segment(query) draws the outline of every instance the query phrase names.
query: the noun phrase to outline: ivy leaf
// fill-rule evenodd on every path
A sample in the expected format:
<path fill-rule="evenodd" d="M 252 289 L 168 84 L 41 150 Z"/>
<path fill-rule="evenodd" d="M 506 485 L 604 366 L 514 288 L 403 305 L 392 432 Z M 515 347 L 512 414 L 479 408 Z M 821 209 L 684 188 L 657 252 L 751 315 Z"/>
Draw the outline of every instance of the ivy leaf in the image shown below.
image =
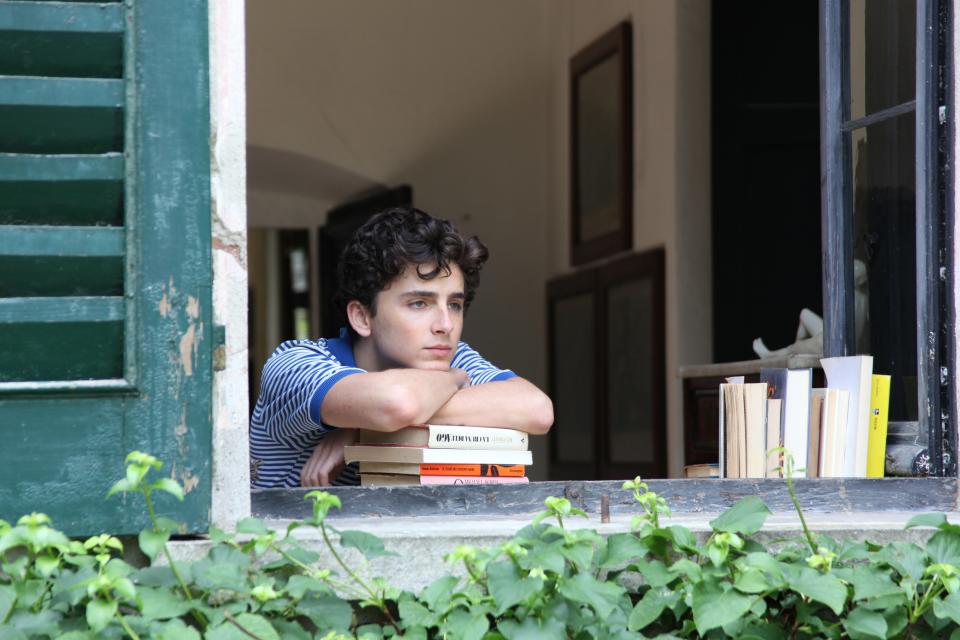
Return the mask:
<path fill-rule="evenodd" d="M 219 546 L 213 548 L 208 556 L 194 563 L 191 568 L 196 585 L 204 590 L 228 589 L 242 593 L 249 593 L 249 587 L 246 576 L 246 571 L 250 562 L 246 554 L 228 547 Z"/>
<path fill-rule="evenodd" d="M 201 637 L 197 630 L 187 625 L 180 618 L 175 618 L 166 622 L 155 622 L 150 627 L 151 636 L 156 640 L 201 640 Z"/>
<path fill-rule="evenodd" d="M 191 607 L 189 603 L 178 597 L 177 593 L 169 589 L 140 586 L 138 590 L 142 605 L 141 609 L 143 620 L 149 622 L 155 620 L 167 620 L 180 617 L 189 611 Z"/>
<path fill-rule="evenodd" d="M 628 621 L 628 630 L 633 631 L 640 631 L 659 618 L 664 610 L 680 598 L 681 594 L 665 588 L 650 588 L 636 604 L 630 614 Z"/>
<path fill-rule="evenodd" d="M 515 564 L 509 560 L 490 563 L 487 567 L 488 589 L 497 606 L 497 615 L 501 614 L 513 605 L 523 602 L 541 591 L 544 582 L 542 577 L 522 577 Z"/>
<path fill-rule="evenodd" d="M 802 567 L 797 575 L 788 579 L 788 584 L 791 589 L 803 595 L 828 606 L 835 614 L 840 615 L 844 607 L 847 596 L 847 589 L 843 582 L 830 574 L 822 574 L 807 567 Z"/>
<path fill-rule="evenodd" d="M 182 502 L 184 499 L 184 493 L 182 488 L 174 479 L 165 477 L 166 478 L 161 478 L 151 483 L 150 488 L 156 490 L 163 491 L 173 496 Z"/>
<path fill-rule="evenodd" d="M 462 633 L 462 640 L 481 640 L 486 634 L 489 629 L 489 620 L 485 614 L 473 615 L 468 622 L 460 628 Z"/>
<path fill-rule="evenodd" d="M 443 622 L 437 637 L 444 638 L 454 638 L 458 640 L 481 640 L 489 629 L 489 623 L 486 614 L 474 612 L 458 607 L 451 612 Z"/>
<path fill-rule="evenodd" d="M 435 610 L 439 609 L 438 605 L 442 602 L 449 602 L 451 594 L 459 581 L 456 576 L 446 575 L 434 581 L 428 586 L 423 589 L 420 594 L 420 599 L 431 609 Z"/>
<path fill-rule="evenodd" d="M 634 535 L 630 533 L 619 533 L 610 535 L 600 557 L 599 566 L 606 569 L 620 568 L 634 560 L 643 558 L 649 549 Z"/>
<path fill-rule="evenodd" d="M 5 620 L 10 611 L 14 606 L 16 599 L 16 594 L 12 586 L 4 585 L 0 585 L 0 620 Z"/>
<path fill-rule="evenodd" d="M 649 561 L 641 559 L 636 562 L 636 566 L 638 570 L 643 576 L 646 583 L 652 587 L 661 587 L 666 585 L 675 580 L 677 577 L 672 568 L 668 569 L 661 560 L 653 560 Z"/>
<path fill-rule="evenodd" d="M 956 566 L 960 565 L 960 534 L 950 531 L 939 531 L 932 536 L 928 541 L 926 545 L 926 550 L 931 560 L 935 563 L 939 563 L 948 564 Z"/>
<path fill-rule="evenodd" d="M 787 630 L 771 622 L 754 622 L 744 626 L 738 637 L 741 640 L 781 640 L 789 635 Z"/>
<path fill-rule="evenodd" d="M 236 624 L 227 619 L 211 631 L 206 632 L 205 636 L 206 640 L 250 640 L 251 636 L 264 640 L 280 640 L 280 636 L 267 619 L 259 615 L 246 613 L 242 613 L 234 618 Z M 243 628 L 242 631 L 237 625 Z"/>
<path fill-rule="evenodd" d="M 411 597 L 405 597 L 400 600 L 398 604 L 398 608 L 402 621 L 404 627 L 418 626 L 425 627 L 430 627 L 436 625 L 437 621 L 435 614 Z"/>
<path fill-rule="evenodd" d="M 589 568 L 593 562 L 594 548 L 590 543 L 581 542 L 571 545 L 563 545 L 559 547 L 560 553 L 576 567 L 585 570 Z"/>
<path fill-rule="evenodd" d="M 568 599 L 591 606 L 601 619 L 607 618 L 616 606 L 618 600 L 625 592 L 624 588 L 613 582 L 601 582 L 588 573 L 580 573 L 562 582 L 559 589 L 560 593 Z"/>
<path fill-rule="evenodd" d="M 85 614 L 87 623 L 93 632 L 99 632 L 107 626 L 113 618 L 118 608 L 118 603 L 115 601 L 108 601 L 97 598 L 89 601 L 86 607 Z"/>
<path fill-rule="evenodd" d="M 757 532 L 762 526 L 766 518 L 770 513 L 768 508 L 758 496 L 746 496 L 740 500 L 731 508 L 709 523 L 713 530 L 721 532 L 751 534 Z"/>
<path fill-rule="evenodd" d="M 309 595 L 299 602 L 295 608 L 298 613 L 306 616 L 321 630 L 333 629 L 343 631 L 347 630 L 351 625 L 353 617 L 353 611 L 349 603 L 332 594 Z"/>
<path fill-rule="evenodd" d="M 504 620 L 498 623 L 498 630 L 506 640 L 567 640 L 566 626 L 563 621 L 554 618 L 550 618 L 542 621 L 532 616 L 528 616 L 521 623 L 513 620 Z"/>
<path fill-rule="evenodd" d="M 891 638 L 896 637 L 904 630 L 908 622 L 907 612 L 904 606 L 896 606 L 882 613 L 887 623 L 887 637 Z"/>
<path fill-rule="evenodd" d="M 910 518 L 903 529 L 910 529 L 916 527 L 930 527 L 939 529 L 944 525 L 948 523 L 945 513 L 927 513 L 925 514 L 919 514 Z"/>
<path fill-rule="evenodd" d="M 672 575 L 671 580 L 678 574 L 686 576 L 689 581 L 693 583 L 699 583 L 703 578 L 703 571 L 699 565 L 686 558 L 681 558 L 672 565 L 669 570 Z M 643 574 L 646 578 L 646 573 Z"/>
<path fill-rule="evenodd" d="M 854 601 L 867 600 L 872 600 L 879 597 L 893 595 L 902 595 L 901 589 L 890 577 L 889 572 L 875 567 L 858 567 L 850 573 L 848 581 L 854 586 Z"/>
<path fill-rule="evenodd" d="M 140 548 L 147 557 L 152 561 L 162 550 L 170 535 L 169 531 L 156 531 L 152 529 L 144 529 L 139 534 L 138 539 Z"/>
<path fill-rule="evenodd" d="M 697 630 L 701 636 L 709 630 L 727 625 L 734 622 L 748 612 L 755 598 L 741 594 L 733 589 L 723 591 L 715 585 L 707 582 L 701 582 L 694 586 L 692 607 L 694 620 Z"/>
<path fill-rule="evenodd" d="M 253 517 L 248 517 L 241 520 L 237 523 L 235 531 L 238 533 L 249 534 L 257 536 L 265 535 L 269 533 L 269 530 L 261 519 Z"/>
<path fill-rule="evenodd" d="M 960 592 L 956 592 L 942 599 L 935 599 L 933 602 L 933 612 L 936 617 L 940 619 L 949 619 L 960 625 Z"/>
<path fill-rule="evenodd" d="M 302 599 L 306 593 L 310 592 L 323 593 L 327 593 L 331 590 L 325 583 L 316 578 L 300 575 L 292 575 L 286 584 L 285 589 L 287 593 L 293 598 L 297 600 Z"/>
<path fill-rule="evenodd" d="M 383 556 L 398 556 L 398 553 L 386 550 L 382 541 L 379 537 L 369 533 L 360 531 L 342 531 L 340 534 L 340 541 L 342 546 L 349 548 L 355 548 L 368 560 Z"/>
<path fill-rule="evenodd" d="M 23 637 L 46 636 L 53 638 L 58 638 L 60 634 L 59 622 L 62 614 L 48 609 L 38 613 L 22 610 L 15 610 L 6 625 L 0 625 L 0 631 L 4 631 L 8 628 L 14 630 L 12 637 L 17 638 Z"/>
<path fill-rule="evenodd" d="M 882 614 L 861 607 L 857 607 L 850 612 L 843 621 L 843 626 L 851 637 L 870 638 L 877 638 L 884 640 L 887 636 L 888 625 Z"/>
<path fill-rule="evenodd" d="M 563 573 L 565 565 L 565 560 L 561 550 L 563 543 L 562 539 L 548 543 L 535 545 L 526 555 L 518 559 L 519 564 L 526 569 L 540 568 L 544 570 L 559 574 Z"/>
<path fill-rule="evenodd" d="M 758 568 L 750 566 L 746 566 L 739 572 L 738 572 L 734 581 L 734 587 L 742 593 L 755 594 L 763 593 L 772 587 L 763 571 Z"/>
<path fill-rule="evenodd" d="M 918 546 L 912 543 L 900 542 L 893 542 L 888 544 L 878 552 L 875 557 L 879 560 L 888 564 L 898 571 L 902 576 L 910 578 L 914 583 L 918 583 L 923 577 L 927 564 L 926 553 Z"/>
<path fill-rule="evenodd" d="M 699 550 L 695 536 L 685 527 L 678 525 L 673 525 L 668 528 L 672 535 L 674 543 L 679 549 L 698 554 Z"/>

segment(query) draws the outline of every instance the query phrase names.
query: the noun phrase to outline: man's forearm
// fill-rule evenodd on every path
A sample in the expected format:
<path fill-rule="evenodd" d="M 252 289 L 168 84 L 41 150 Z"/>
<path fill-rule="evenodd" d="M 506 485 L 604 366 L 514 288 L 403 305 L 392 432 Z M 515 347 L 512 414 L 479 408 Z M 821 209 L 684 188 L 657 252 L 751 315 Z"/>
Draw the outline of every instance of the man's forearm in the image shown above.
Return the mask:
<path fill-rule="evenodd" d="M 395 369 L 385 371 L 350 375 L 337 382 L 329 391 L 321 409 L 322 420 L 327 424 L 339 427 L 391 431 L 413 424 L 426 422 L 442 406 L 448 402 L 466 380 L 466 374 L 460 370 L 436 371 L 412 369 Z"/>
<path fill-rule="evenodd" d="M 464 388 L 458 391 L 429 418 L 429 422 L 437 424 L 461 424 L 475 426 L 508 427 L 534 434 L 542 434 L 548 431 L 553 422 L 553 406 L 549 398 L 533 384 L 521 378 L 515 378 L 508 380 L 488 383 Z"/>

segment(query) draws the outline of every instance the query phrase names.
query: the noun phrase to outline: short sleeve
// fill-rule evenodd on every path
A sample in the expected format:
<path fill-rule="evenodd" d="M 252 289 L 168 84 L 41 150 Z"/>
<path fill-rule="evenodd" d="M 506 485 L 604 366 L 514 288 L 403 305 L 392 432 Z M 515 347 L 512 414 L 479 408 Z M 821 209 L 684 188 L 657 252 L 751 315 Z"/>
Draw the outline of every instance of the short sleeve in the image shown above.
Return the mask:
<path fill-rule="evenodd" d="M 335 383 L 344 377 L 357 373 L 364 373 L 363 369 L 343 365 L 327 348 L 324 340 L 315 341 L 293 341 L 285 343 L 276 350 L 264 367 L 260 398 L 265 419 L 264 424 L 265 430 L 273 436 L 288 437 L 314 432 L 321 427 L 320 408 L 326 395 Z"/>
<path fill-rule="evenodd" d="M 500 369 L 485 359 L 477 352 L 464 342 L 460 342 L 450 366 L 454 368 L 464 369 L 468 375 L 471 385 L 476 385 L 494 381 L 506 380 L 517 376 L 512 370 Z"/>

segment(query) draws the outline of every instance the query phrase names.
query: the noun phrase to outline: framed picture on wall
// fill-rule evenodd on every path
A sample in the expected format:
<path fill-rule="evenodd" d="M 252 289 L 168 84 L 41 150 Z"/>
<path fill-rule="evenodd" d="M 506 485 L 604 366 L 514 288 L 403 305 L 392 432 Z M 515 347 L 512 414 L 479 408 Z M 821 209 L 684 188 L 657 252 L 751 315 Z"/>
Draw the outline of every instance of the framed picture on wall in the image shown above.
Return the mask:
<path fill-rule="evenodd" d="M 571 262 L 578 265 L 628 249 L 632 246 L 632 60 L 631 27 L 629 22 L 623 22 L 577 53 L 570 61 L 570 151 L 571 191 L 570 212 Z"/>

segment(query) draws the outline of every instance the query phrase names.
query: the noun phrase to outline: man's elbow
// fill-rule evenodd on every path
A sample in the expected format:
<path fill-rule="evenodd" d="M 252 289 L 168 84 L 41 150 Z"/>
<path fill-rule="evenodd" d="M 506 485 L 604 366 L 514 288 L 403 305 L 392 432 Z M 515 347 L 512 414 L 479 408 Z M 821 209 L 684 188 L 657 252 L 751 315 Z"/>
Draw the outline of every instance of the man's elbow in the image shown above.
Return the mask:
<path fill-rule="evenodd" d="M 535 435 L 543 435 L 548 433 L 554 421 L 554 413 L 553 404 L 550 398 L 543 393 L 532 408 L 531 414 L 529 418 L 529 425 L 528 432 Z"/>
<path fill-rule="evenodd" d="M 377 426 L 379 431 L 395 431 L 404 427 L 420 422 L 422 410 L 418 399 L 404 388 L 399 387 L 392 390 L 385 398 L 380 414 Z"/>

